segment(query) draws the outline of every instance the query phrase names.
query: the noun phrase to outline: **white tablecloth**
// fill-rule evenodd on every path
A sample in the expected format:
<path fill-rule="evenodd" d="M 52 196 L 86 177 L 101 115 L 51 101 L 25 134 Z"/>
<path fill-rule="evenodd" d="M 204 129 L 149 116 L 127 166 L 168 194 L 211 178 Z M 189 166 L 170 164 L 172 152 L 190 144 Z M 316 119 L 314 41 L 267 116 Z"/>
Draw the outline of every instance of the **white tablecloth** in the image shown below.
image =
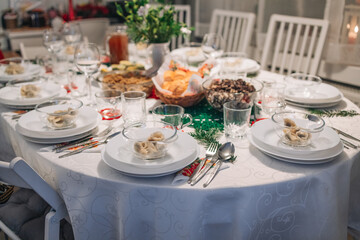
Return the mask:
<path fill-rule="evenodd" d="M 2 116 L 0 120 L 2 129 L 0 140 L 1 160 L 8 160 L 3 158 L 4 144 L 11 143 L 17 156 L 21 156 L 48 182 L 61 194 L 67 206 L 76 239 L 140 239 L 300 239 L 324 239 L 331 240 L 346 239 L 348 220 L 352 227 L 360 229 L 360 193 L 360 155 L 358 150 L 347 149 L 332 162 L 323 164 L 309 166 L 282 162 L 268 157 L 252 146 L 236 148 L 237 161 L 228 168 L 221 171 L 208 188 L 202 189 L 202 181 L 193 187 L 187 184 L 171 185 L 174 174 L 162 177 L 150 178 L 138 178 L 126 176 L 108 166 L 102 161 L 99 153 L 84 153 L 61 159 L 55 153 L 39 151 L 44 146 L 28 142 L 14 130 L 16 122 L 3 114 L 11 110 L 1 106 Z M 360 116 L 345 118 L 325 118 L 328 125 L 335 126 L 360 138 Z M 345 99 L 341 105 L 345 108 L 359 110 L 355 105 Z"/>

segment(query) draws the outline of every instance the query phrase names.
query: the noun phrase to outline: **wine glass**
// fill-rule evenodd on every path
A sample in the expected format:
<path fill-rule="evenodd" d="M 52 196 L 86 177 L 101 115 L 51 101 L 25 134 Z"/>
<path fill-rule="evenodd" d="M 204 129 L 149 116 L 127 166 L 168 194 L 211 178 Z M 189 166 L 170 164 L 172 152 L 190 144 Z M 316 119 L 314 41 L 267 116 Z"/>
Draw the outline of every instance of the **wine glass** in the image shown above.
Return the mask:
<path fill-rule="evenodd" d="M 60 32 L 57 32 L 51 29 L 47 30 L 45 30 L 43 36 L 43 43 L 44 45 L 50 53 L 55 54 L 59 53 L 62 49 L 64 45 L 64 41 L 62 36 Z"/>
<path fill-rule="evenodd" d="M 72 23 L 74 24 L 65 23 L 63 28 L 62 31 L 63 36 L 66 43 L 67 44 L 72 45 L 76 44 L 80 42 L 82 38 L 82 34 L 81 29 L 79 23 Z"/>
<path fill-rule="evenodd" d="M 204 54 L 207 58 L 215 58 L 219 57 L 223 54 L 225 47 L 225 42 L 222 36 L 216 33 L 207 33 L 209 34 L 205 34 L 205 35 L 202 42 L 202 50 Z"/>
<path fill-rule="evenodd" d="M 87 93 L 89 102 L 88 106 L 93 106 L 95 105 L 92 97 L 91 80 L 93 74 L 97 72 L 99 68 L 101 63 L 100 58 L 100 52 L 96 44 L 92 43 L 81 43 L 76 47 L 74 55 L 75 64 L 78 69 L 83 73 L 85 74 L 86 78 L 86 83 L 88 87 Z"/>

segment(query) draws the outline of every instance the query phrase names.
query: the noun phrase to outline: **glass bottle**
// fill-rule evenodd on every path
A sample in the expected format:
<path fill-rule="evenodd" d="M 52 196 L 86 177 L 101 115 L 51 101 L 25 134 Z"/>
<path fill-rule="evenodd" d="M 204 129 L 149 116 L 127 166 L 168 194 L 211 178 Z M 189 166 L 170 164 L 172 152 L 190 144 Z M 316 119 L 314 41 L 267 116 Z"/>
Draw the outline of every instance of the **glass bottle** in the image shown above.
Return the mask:
<path fill-rule="evenodd" d="M 117 26 L 116 31 L 112 33 L 108 36 L 107 42 L 110 58 L 110 59 L 111 64 L 119 64 L 120 61 L 129 59 L 128 42 L 128 37 L 126 33 L 126 27 L 124 26 Z"/>

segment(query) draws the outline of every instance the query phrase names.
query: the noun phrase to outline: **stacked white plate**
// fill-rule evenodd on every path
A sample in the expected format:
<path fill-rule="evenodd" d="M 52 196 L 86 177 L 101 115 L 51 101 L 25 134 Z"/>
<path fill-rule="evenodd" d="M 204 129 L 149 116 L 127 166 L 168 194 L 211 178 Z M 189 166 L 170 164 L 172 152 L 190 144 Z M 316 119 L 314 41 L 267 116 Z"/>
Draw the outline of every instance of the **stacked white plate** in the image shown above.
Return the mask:
<path fill-rule="evenodd" d="M 52 129 L 46 126 L 40 119 L 40 113 L 34 110 L 27 113 L 21 116 L 16 126 L 16 131 L 25 137 L 29 141 L 37 143 L 46 144 L 51 144 L 72 141 L 86 136 L 91 134 L 92 130 L 96 128 L 101 121 L 101 116 L 97 111 L 92 108 L 88 107 L 82 107 L 79 111 L 75 126 L 71 128 L 58 130 Z"/>
<path fill-rule="evenodd" d="M 15 87 L 11 86 L 0 89 L 0 103 L 6 106 L 11 108 L 30 109 L 34 108 L 36 104 L 41 103 L 51 98 L 58 96 L 65 91 L 60 85 L 49 82 L 45 82 L 41 87 L 40 93 L 37 97 L 31 98 L 25 98 L 20 95 L 20 87 Z"/>
<path fill-rule="evenodd" d="M 219 58 L 217 59 L 218 63 L 218 67 L 219 67 L 223 68 L 220 70 L 227 71 L 227 70 L 230 72 L 236 70 L 236 72 L 242 72 L 250 74 L 253 73 L 257 73 L 260 69 L 260 65 L 254 60 L 248 58 L 234 57 L 222 57 L 224 58 Z"/>
<path fill-rule="evenodd" d="M 316 86 L 311 86 L 306 90 L 299 90 L 299 87 L 295 85 L 293 86 L 291 85 L 286 88 L 285 93 L 285 98 L 288 103 L 295 106 L 310 108 L 316 108 L 331 107 L 336 105 L 340 103 L 343 99 L 343 95 L 337 88 L 325 83 L 321 83 L 320 85 Z"/>
<path fill-rule="evenodd" d="M 200 63 L 206 60 L 206 58 L 202 51 L 200 47 L 185 47 L 183 48 L 179 48 L 171 51 L 171 56 L 175 58 L 183 59 L 185 60 L 190 64 L 195 63 L 193 64 Z"/>
<path fill-rule="evenodd" d="M 10 75 L 5 72 L 7 65 L 2 64 L 1 66 L 0 64 L 0 82 L 5 83 L 11 80 L 17 79 L 20 80 L 25 80 L 30 79 L 43 73 L 45 73 L 45 71 L 43 67 L 39 65 L 35 64 L 27 63 L 23 63 L 22 66 L 24 67 L 24 71 L 22 74 L 18 74 Z"/>
<path fill-rule="evenodd" d="M 293 147 L 282 143 L 274 128 L 274 124 L 271 119 L 266 119 L 255 123 L 251 128 L 250 134 L 248 136 L 250 143 L 265 154 L 280 160 L 293 163 L 306 164 L 315 164 L 327 162 L 332 160 L 337 156 L 343 152 L 343 145 L 339 137 L 335 131 L 329 127 L 325 127 L 316 140 L 312 142 L 309 146 L 303 147 Z"/>
<path fill-rule="evenodd" d="M 119 135 L 110 140 L 102 151 L 102 158 L 105 163 L 111 167 L 127 175 L 138 177 L 154 177 L 167 175 L 178 171 L 192 162 L 197 158 L 199 151 L 196 140 L 186 133 L 178 132 L 178 139 L 169 146 L 168 145 L 167 154 L 163 157 L 158 159 L 146 160 L 135 157 L 123 136 Z"/>

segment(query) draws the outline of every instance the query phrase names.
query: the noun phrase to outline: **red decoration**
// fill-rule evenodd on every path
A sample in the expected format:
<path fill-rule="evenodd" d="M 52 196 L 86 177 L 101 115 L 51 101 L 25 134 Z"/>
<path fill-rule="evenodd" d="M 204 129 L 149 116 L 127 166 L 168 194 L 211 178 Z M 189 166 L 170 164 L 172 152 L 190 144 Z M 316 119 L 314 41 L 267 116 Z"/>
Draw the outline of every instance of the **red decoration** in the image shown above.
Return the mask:
<path fill-rule="evenodd" d="M 69 0 L 69 11 L 68 20 L 71 21 L 75 20 L 75 14 L 74 12 L 72 0 Z"/>

